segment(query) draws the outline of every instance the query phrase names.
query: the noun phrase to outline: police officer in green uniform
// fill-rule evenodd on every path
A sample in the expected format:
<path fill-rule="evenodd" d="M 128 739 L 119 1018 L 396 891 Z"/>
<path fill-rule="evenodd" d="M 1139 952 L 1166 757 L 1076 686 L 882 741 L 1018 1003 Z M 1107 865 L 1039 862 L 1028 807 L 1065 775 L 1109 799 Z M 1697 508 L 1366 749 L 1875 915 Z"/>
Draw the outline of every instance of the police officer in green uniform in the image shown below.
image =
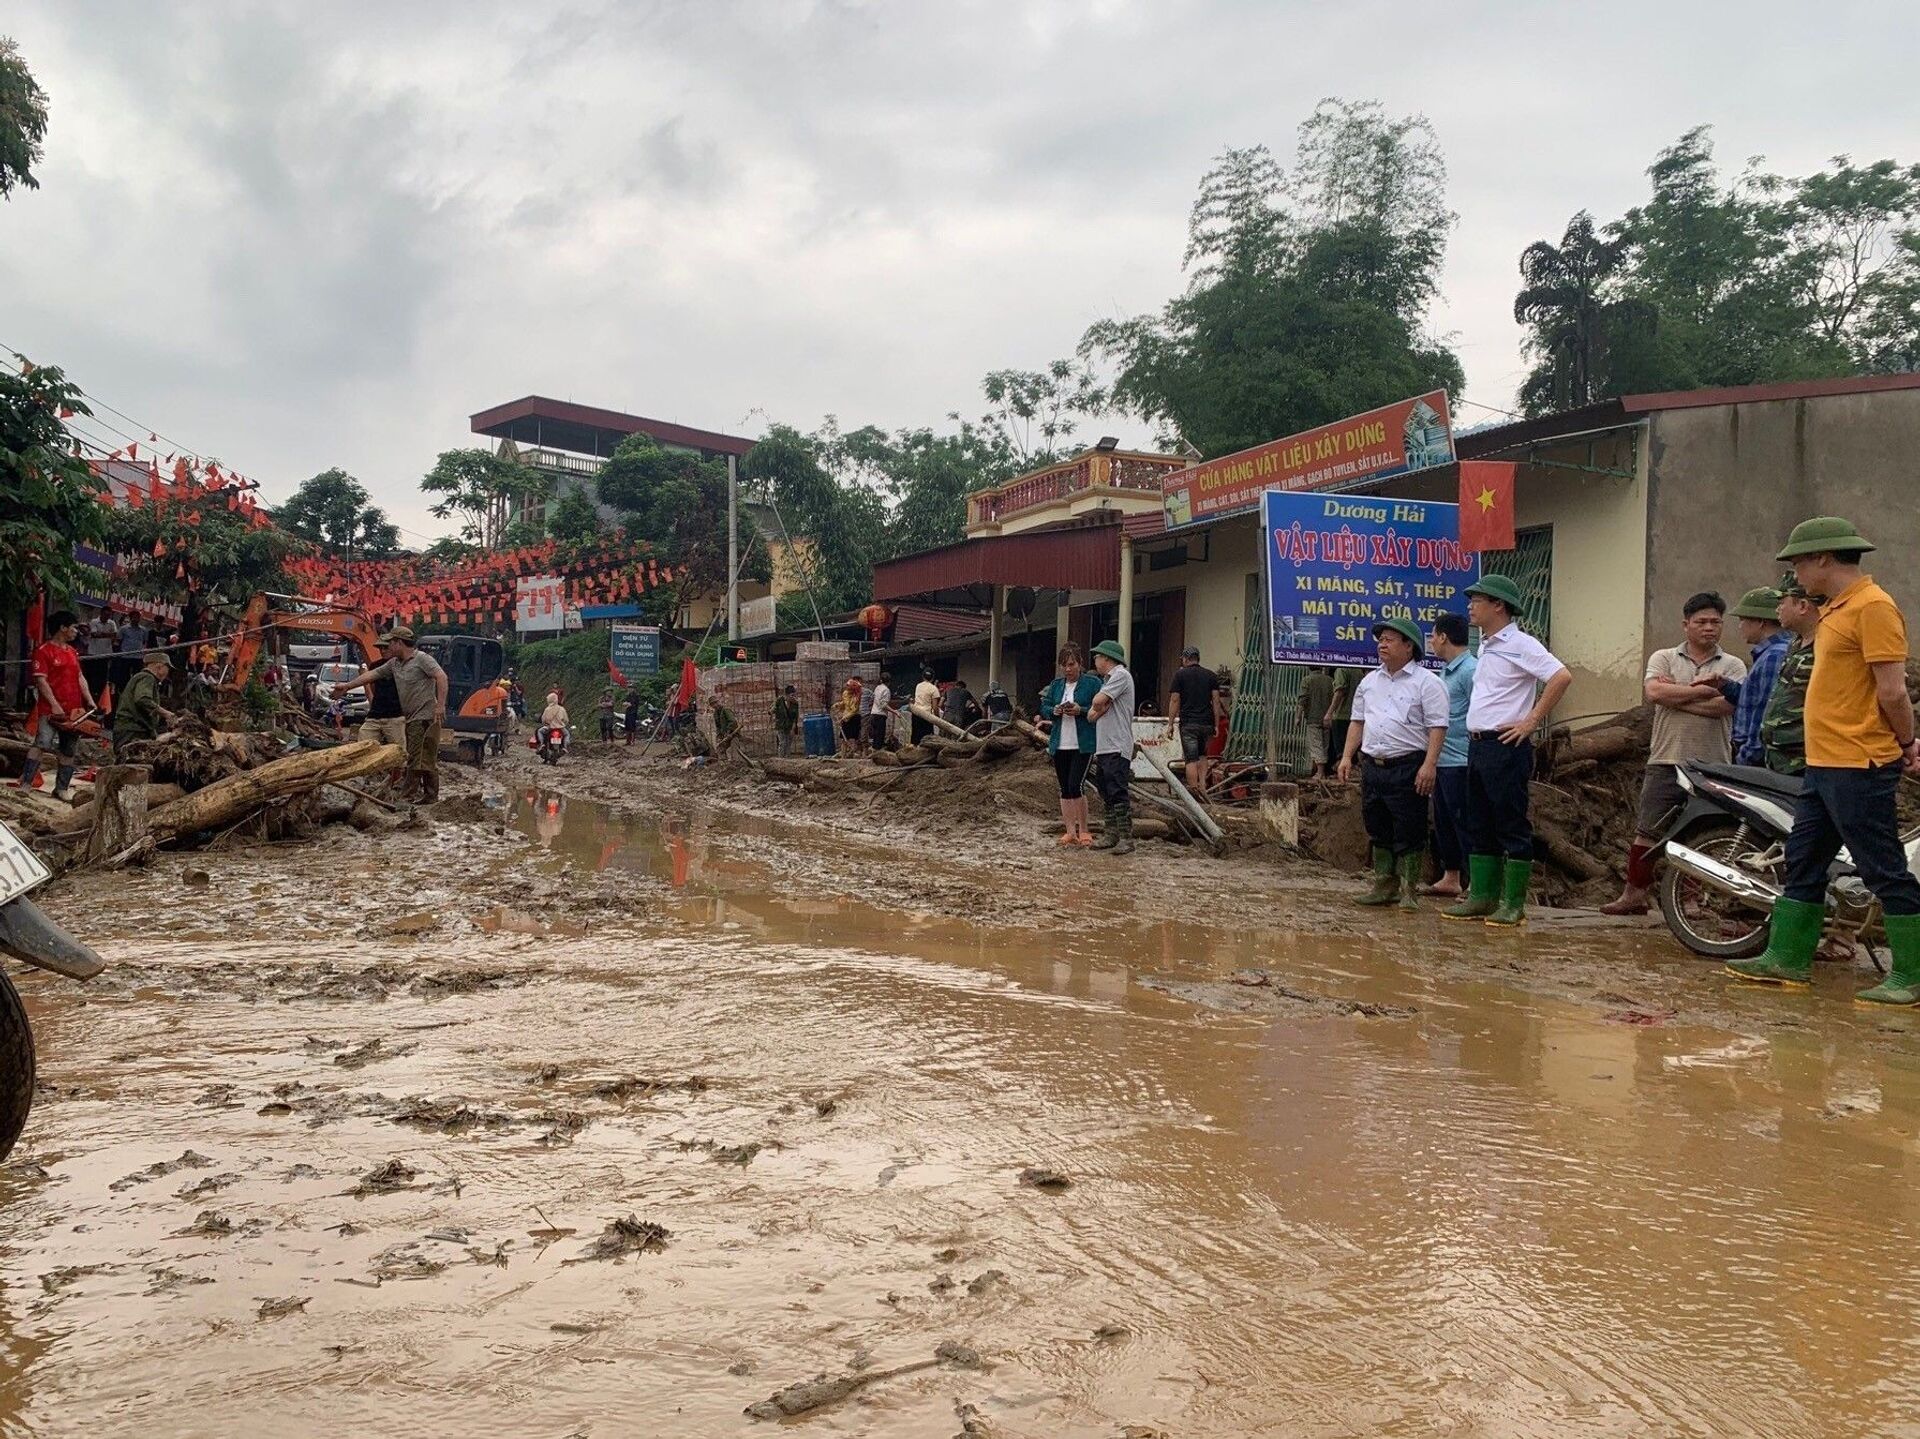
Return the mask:
<path fill-rule="evenodd" d="M 1782 627 L 1793 635 L 1793 641 L 1781 663 L 1759 731 L 1766 768 L 1779 773 L 1797 776 L 1805 770 L 1805 704 L 1814 661 L 1814 637 L 1820 622 L 1820 607 L 1789 571 L 1777 586 L 1780 596 L 1776 611 Z"/>

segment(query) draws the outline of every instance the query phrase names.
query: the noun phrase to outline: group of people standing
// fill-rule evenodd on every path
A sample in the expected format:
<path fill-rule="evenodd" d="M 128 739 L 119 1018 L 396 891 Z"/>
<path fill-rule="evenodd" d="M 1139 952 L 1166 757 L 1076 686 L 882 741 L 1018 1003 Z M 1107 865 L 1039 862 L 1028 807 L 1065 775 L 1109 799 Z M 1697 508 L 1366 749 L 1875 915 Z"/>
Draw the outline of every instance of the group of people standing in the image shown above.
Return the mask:
<path fill-rule="evenodd" d="M 1490 575 L 1468 588 L 1468 615 L 1442 614 L 1434 620 L 1433 652 L 1443 663 L 1438 674 L 1423 665 L 1428 640 L 1409 618 L 1384 619 L 1372 629 L 1380 664 L 1355 683 L 1336 771 L 1343 782 L 1360 773 L 1363 819 L 1371 846 L 1373 883 L 1357 905 L 1417 909 L 1429 836 L 1429 812 L 1440 842 L 1441 880 L 1425 892 L 1457 898 L 1440 912 L 1445 919 L 1508 927 L 1522 924 L 1534 865 L 1529 795 L 1535 735 L 1572 684 L 1569 670 L 1518 623 L 1524 599 L 1511 578 Z M 1482 631 L 1478 657 L 1468 649 L 1468 624 Z"/>

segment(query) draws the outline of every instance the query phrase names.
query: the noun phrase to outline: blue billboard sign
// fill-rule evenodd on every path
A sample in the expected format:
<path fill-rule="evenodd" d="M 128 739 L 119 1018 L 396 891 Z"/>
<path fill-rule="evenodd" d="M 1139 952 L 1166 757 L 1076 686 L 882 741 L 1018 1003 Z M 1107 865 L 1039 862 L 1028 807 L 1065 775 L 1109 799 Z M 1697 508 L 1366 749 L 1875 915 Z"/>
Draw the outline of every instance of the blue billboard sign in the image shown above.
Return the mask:
<path fill-rule="evenodd" d="M 1466 613 L 1465 589 L 1480 578 L 1480 555 L 1459 545 L 1457 504 L 1367 496 L 1266 490 L 1261 505 L 1265 574 L 1272 661 L 1277 664 L 1370 666 L 1378 662 L 1372 628 L 1383 619 L 1409 618 L 1427 632 L 1438 613 Z"/>
<path fill-rule="evenodd" d="M 630 680 L 659 673 L 661 644 L 659 628 L 614 624 L 611 633 L 611 657 L 614 667 Z"/>

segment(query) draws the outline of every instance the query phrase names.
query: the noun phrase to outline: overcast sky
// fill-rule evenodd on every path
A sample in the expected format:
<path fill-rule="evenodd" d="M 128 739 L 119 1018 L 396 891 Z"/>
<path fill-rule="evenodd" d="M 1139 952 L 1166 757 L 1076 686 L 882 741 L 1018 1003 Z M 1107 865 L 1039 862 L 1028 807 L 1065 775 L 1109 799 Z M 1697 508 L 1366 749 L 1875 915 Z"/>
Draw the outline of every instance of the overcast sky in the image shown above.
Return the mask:
<path fill-rule="evenodd" d="M 770 417 L 811 429 L 825 415 L 891 427 L 978 413 L 981 374 L 1070 354 L 1090 320 L 1155 309 L 1180 287 L 1185 218 L 1198 178 L 1221 148 L 1263 142 L 1290 159 L 1296 124 L 1327 94 L 1428 114 L 1447 155 L 1456 228 L 1435 323 L 1462 355 L 1471 402 L 1508 408 L 1525 367 L 1511 313 L 1517 252 L 1585 206 L 1607 220 L 1643 196 L 1651 157 L 1693 124 L 1710 123 L 1727 169 L 1758 153 L 1782 173 L 1804 173 L 1837 152 L 1920 161 L 1920 6 L 1905 4 L 1312 4 L 1257 0 L 1141 0 L 735 4 L 720 0 L 422 4 L 15 0 L 0 16 L 52 101 L 41 188 L 0 205 L 0 337 L 148 426 L 260 479 L 269 502 L 328 464 L 346 466 L 416 537 L 439 533 L 415 487 L 439 450 L 467 443 L 470 412 L 533 392 L 751 435 Z"/>

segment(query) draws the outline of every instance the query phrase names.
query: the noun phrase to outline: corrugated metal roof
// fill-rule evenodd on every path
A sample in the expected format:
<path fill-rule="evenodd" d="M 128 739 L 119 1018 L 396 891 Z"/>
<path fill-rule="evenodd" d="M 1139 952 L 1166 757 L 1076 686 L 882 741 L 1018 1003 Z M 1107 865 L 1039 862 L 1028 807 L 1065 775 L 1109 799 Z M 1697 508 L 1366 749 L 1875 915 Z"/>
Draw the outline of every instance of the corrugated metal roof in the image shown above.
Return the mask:
<path fill-rule="evenodd" d="M 541 396 L 529 396 L 470 415 L 470 432 L 477 434 L 499 434 L 514 421 L 529 418 L 542 418 L 625 434 L 644 433 L 660 442 L 743 456 L 752 448 L 754 440 L 606 409 L 560 401 Z"/>
<path fill-rule="evenodd" d="M 896 607 L 893 634 L 894 643 L 972 635 L 988 630 L 989 617 L 980 611 L 947 609 L 908 604 Z"/>
<path fill-rule="evenodd" d="M 1116 590 L 1119 584 L 1120 525 L 1110 522 L 1082 527 L 1042 530 L 968 540 L 876 565 L 873 571 L 874 599 L 887 601 L 1002 585 L 1017 585 L 1065 589 Z"/>

